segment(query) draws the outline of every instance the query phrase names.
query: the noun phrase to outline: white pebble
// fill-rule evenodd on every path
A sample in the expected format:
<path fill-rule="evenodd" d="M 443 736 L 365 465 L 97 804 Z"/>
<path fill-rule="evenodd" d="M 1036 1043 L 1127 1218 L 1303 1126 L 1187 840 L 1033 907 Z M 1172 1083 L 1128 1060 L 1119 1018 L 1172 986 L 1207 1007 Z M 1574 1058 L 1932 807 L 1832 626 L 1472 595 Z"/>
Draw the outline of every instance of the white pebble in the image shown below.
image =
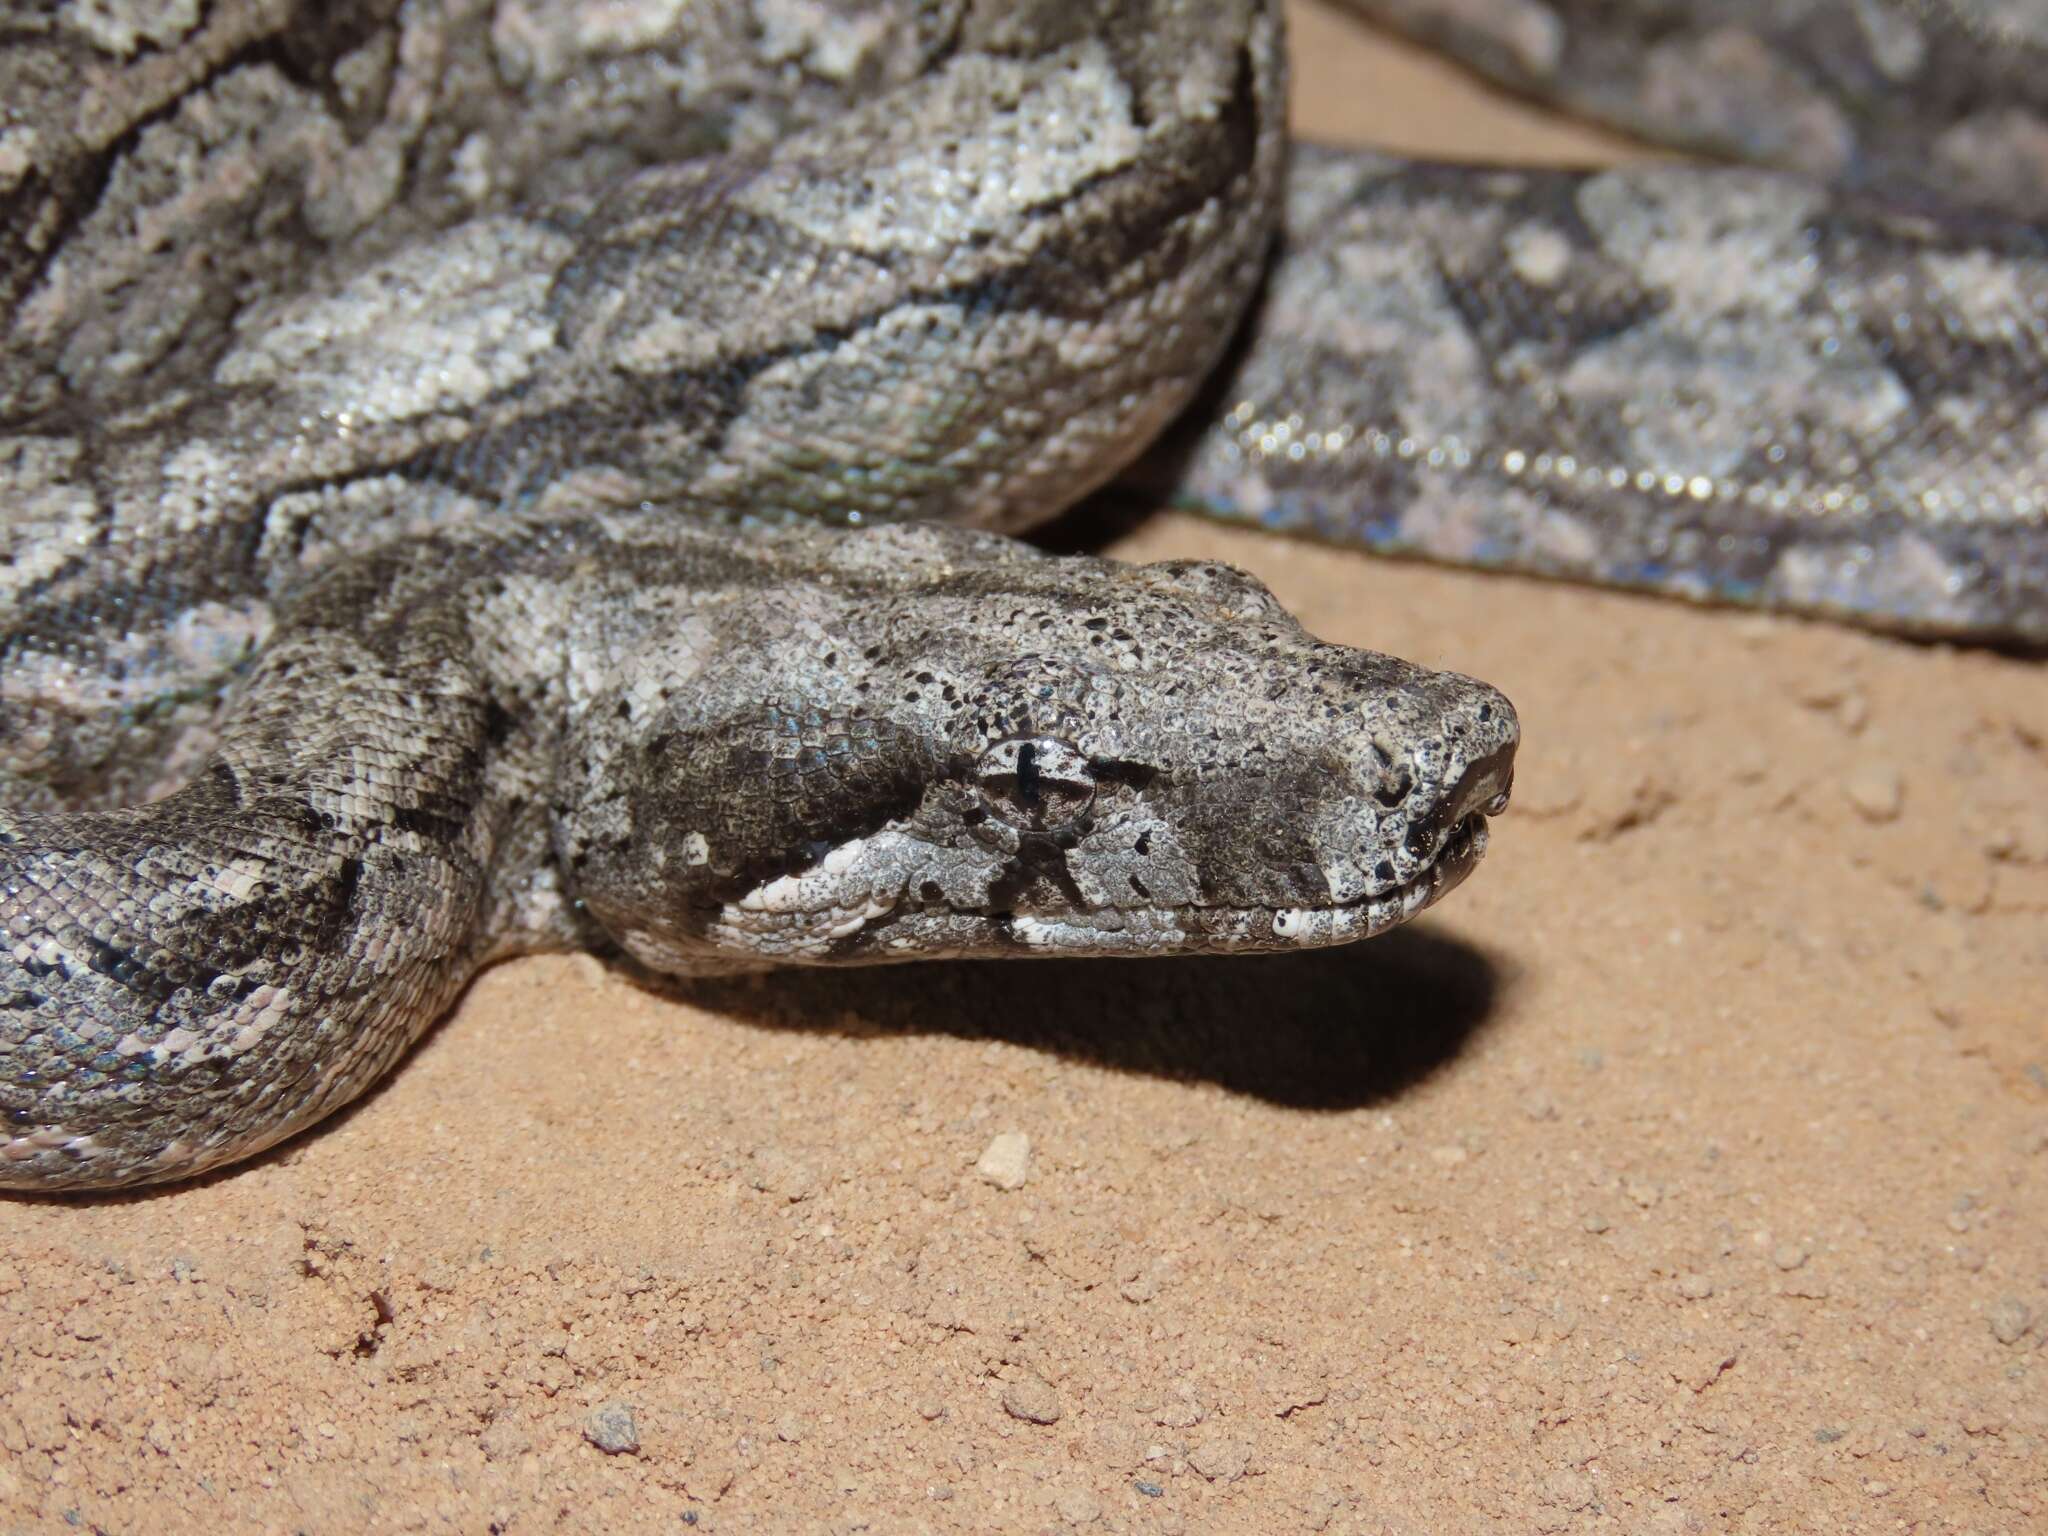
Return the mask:
<path fill-rule="evenodd" d="M 976 1165 L 976 1172 L 985 1181 L 1001 1189 L 1015 1190 L 1024 1186 L 1028 1179 L 1031 1150 L 1030 1137 L 1022 1132 L 1011 1131 L 998 1134 L 991 1141 Z"/>
<path fill-rule="evenodd" d="M 1852 771 L 1843 782 L 1844 792 L 1858 813 L 1872 823 L 1885 823 L 1898 819 L 1903 804 L 1903 782 L 1897 770 L 1885 764 L 1867 763 Z"/>

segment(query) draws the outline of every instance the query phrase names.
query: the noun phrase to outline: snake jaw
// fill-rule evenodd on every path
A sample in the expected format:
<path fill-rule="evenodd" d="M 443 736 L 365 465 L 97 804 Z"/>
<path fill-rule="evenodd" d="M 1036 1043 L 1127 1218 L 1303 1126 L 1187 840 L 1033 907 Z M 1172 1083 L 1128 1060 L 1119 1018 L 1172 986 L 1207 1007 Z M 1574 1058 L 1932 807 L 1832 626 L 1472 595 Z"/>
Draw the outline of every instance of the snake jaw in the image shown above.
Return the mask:
<path fill-rule="evenodd" d="M 716 942 L 779 963 L 873 963 L 996 954 L 1089 956 L 1248 952 L 1326 947 L 1376 936 L 1418 915 L 1458 887 L 1477 865 L 1489 844 L 1488 815 L 1477 812 L 1460 821 L 1424 870 L 1396 887 L 1345 902 L 1313 907 L 1209 906 L 1193 903 L 1177 907 L 1111 906 L 1028 911 L 948 906 L 885 893 L 864 896 L 843 890 L 828 894 L 820 880 L 821 867 L 771 882 L 724 908 L 706 933 Z M 676 956 L 628 936 L 627 944 L 643 962 L 674 970 Z"/>

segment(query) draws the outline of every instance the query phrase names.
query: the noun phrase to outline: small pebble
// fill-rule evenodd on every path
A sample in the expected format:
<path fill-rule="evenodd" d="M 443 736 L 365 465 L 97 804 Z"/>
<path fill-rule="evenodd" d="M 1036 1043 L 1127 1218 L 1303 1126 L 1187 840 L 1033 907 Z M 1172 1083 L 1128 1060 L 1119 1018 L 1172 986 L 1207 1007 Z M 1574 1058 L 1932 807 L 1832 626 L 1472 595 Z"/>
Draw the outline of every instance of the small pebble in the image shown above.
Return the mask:
<path fill-rule="evenodd" d="M 1803 1244 L 1792 1242 L 1783 1242 L 1773 1248 L 1771 1258 L 1775 1266 L 1782 1271 L 1792 1271 L 1804 1266 L 1809 1256 L 1809 1252 Z"/>
<path fill-rule="evenodd" d="M 1757 784 L 1769 777 L 1774 766 L 1774 761 L 1769 753 L 1759 747 L 1751 746 L 1738 751 L 1731 765 L 1730 772 L 1736 782 L 1744 784 Z"/>
<path fill-rule="evenodd" d="M 1027 1422 L 1048 1426 L 1061 1418 L 1061 1407 L 1056 1391 L 1051 1385 L 1036 1377 L 1025 1377 L 1006 1385 L 1001 1397 L 1002 1406 L 1011 1417 Z"/>
<path fill-rule="evenodd" d="M 531 1448 L 531 1439 L 516 1422 L 500 1419 L 487 1426 L 479 1438 L 479 1446 L 487 1460 L 503 1462 L 515 1460 Z"/>
<path fill-rule="evenodd" d="M 1903 803 L 1903 781 L 1897 769 L 1881 763 L 1866 763 L 1851 771 L 1843 782 L 1844 793 L 1858 813 L 1871 823 L 1886 823 L 1898 819 Z"/>
<path fill-rule="evenodd" d="M 976 1172 L 984 1181 L 1004 1190 L 1015 1190 L 1023 1187 L 1028 1180 L 1031 1149 L 1030 1137 L 1022 1132 L 1011 1131 L 1001 1133 L 993 1138 L 976 1165 Z"/>
<path fill-rule="evenodd" d="M 1054 1506 L 1062 1519 L 1073 1525 L 1086 1525 L 1097 1519 L 1100 1513 L 1100 1504 L 1093 1494 L 1085 1489 L 1070 1488 L 1060 1491 L 1055 1497 Z"/>
<path fill-rule="evenodd" d="M 1577 1471 L 1567 1469 L 1555 1472 L 1545 1479 L 1543 1490 L 1549 1502 L 1569 1511 L 1585 1509 L 1593 1503 L 1597 1495 L 1597 1488 L 1593 1479 Z"/>
<path fill-rule="evenodd" d="M 607 1455 L 638 1454 L 640 1443 L 634 1411 L 630 1405 L 612 1402 L 593 1410 L 585 1421 L 583 1433 L 587 1441 Z"/>
<path fill-rule="evenodd" d="M 1994 1304 L 1989 1313 L 1989 1322 L 1994 1337 L 2000 1344 L 2015 1345 L 2031 1328 L 2033 1320 L 2031 1312 L 2025 1303 L 2014 1297 L 2006 1297 Z"/>
<path fill-rule="evenodd" d="M 1679 1276 L 1676 1281 L 1676 1290 L 1681 1297 L 1688 1300 L 1701 1300 L 1713 1296 L 1714 1288 L 1712 1281 L 1704 1276 L 1695 1272 L 1688 1272 Z"/>
<path fill-rule="evenodd" d="M 1190 1388 L 1184 1385 L 1171 1399 L 1154 1412 L 1154 1421 L 1166 1427 L 1185 1429 L 1202 1423 L 1208 1416 L 1208 1411 Z"/>
<path fill-rule="evenodd" d="M 1231 1482 L 1243 1477 L 1248 1467 L 1250 1456 L 1249 1446 L 1240 1441 L 1226 1439 L 1204 1443 L 1189 1453 L 1189 1465 L 1207 1480 Z"/>
<path fill-rule="evenodd" d="M 795 1414 L 785 1414 L 778 1419 L 776 1425 L 777 1439 L 785 1443 L 796 1443 L 802 1440 L 804 1432 L 802 1421 Z"/>
<path fill-rule="evenodd" d="M 1124 1300 L 1136 1304 L 1142 1304 L 1155 1299 L 1158 1293 L 1157 1281 L 1148 1273 L 1141 1273 L 1120 1283 L 1118 1293 Z"/>
<path fill-rule="evenodd" d="M 1582 1226 L 1585 1231 L 1591 1234 L 1598 1235 L 1607 1232 L 1611 1227 L 1611 1221 L 1603 1214 L 1596 1212 L 1587 1214 L 1583 1219 Z"/>
<path fill-rule="evenodd" d="M 1144 1480 L 1135 1480 L 1132 1486 L 1138 1493 L 1149 1498 L 1158 1498 L 1162 1496 L 1164 1491 L 1162 1485 Z"/>

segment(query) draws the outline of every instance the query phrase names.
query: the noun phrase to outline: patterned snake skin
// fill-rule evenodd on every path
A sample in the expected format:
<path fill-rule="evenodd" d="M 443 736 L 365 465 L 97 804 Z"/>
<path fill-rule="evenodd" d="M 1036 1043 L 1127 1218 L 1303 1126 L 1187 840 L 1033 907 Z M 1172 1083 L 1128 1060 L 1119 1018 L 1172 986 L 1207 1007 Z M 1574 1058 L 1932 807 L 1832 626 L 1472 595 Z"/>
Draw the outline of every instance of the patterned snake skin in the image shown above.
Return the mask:
<path fill-rule="evenodd" d="M 1588 173 L 1429 165 L 1323 152 L 1297 155 L 1282 249 L 1252 346 L 1177 442 L 1143 474 L 1150 489 L 1212 512 L 1396 552 L 1834 615 L 1885 628 L 2048 645 L 2048 0 L 1349 0 L 1503 79 L 1639 133 L 1806 172 L 1667 165 Z"/>
<path fill-rule="evenodd" d="M 2017 640 L 2048 638 L 2038 385 L 2046 283 L 2027 211 L 1942 213 L 1760 172 L 1486 173 L 1305 153 L 1285 169 L 1277 14 L 1265 3 L 839 0 L 429 0 L 71 1 L 0 22 L 0 540 L 0 922 L 0 1185 L 43 1190 L 176 1179 L 268 1147 L 375 1082 L 489 957 L 586 945 L 669 974 L 956 955 L 1216 952 L 1347 942 L 1421 911 L 1473 868 L 1512 777 L 1514 711 L 1485 685 L 1313 640 L 1241 572 L 1049 557 L 1007 539 L 1120 472 L 1194 396 L 1266 274 L 1252 340 L 1192 423 L 1135 473 L 1213 511 L 1396 547 Z M 1521 53 L 1558 69 L 1585 37 L 1569 6 L 1498 6 Z M 1491 6 L 1449 6 L 1484 43 Z"/>

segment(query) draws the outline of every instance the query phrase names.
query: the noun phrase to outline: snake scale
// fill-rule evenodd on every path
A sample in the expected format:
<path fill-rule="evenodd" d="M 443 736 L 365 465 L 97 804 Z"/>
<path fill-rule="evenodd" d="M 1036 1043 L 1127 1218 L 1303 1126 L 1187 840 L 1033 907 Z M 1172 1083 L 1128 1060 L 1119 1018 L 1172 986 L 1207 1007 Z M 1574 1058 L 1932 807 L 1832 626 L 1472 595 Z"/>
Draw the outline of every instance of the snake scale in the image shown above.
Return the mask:
<path fill-rule="evenodd" d="M 1794 171 L 1661 167 L 1601 173 L 1501 172 L 1287 148 L 1278 10 L 1264 0 L 65 0 L 0 10 L 0 782 L 0 1186 L 47 1191 L 177 1179 L 259 1151 L 362 1093 L 495 955 L 577 945 L 668 974 L 963 955 L 1213 953 L 1347 942 L 1403 921 L 1464 878 L 1509 790 L 1517 720 L 1486 684 L 1314 640 L 1248 575 L 1208 563 L 1133 566 L 1042 553 L 1009 538 L 1115 477 L 1221 514 L 1391 548 L 2026 644 L 2048 638 L 2043 144 L 2040 4 L 1628 4 L 1498 0 L 1372 6 L 1511 81 Z"/>

